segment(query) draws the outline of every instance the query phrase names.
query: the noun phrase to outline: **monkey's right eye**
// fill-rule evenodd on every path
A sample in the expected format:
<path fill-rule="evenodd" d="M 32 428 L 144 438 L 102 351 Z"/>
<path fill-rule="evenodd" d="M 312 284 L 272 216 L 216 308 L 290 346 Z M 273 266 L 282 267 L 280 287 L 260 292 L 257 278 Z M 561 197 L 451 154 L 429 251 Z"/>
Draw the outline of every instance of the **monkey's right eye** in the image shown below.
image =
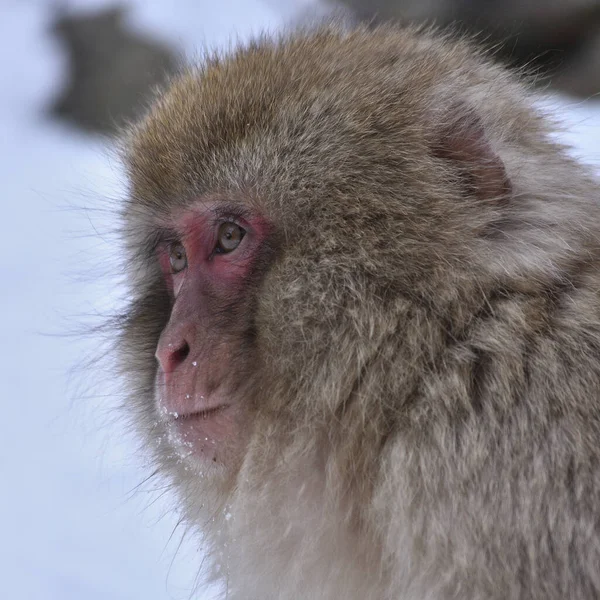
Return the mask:
<path fill-rule="evenodd" d="M 185 250 L 181 243 L 175 243 L 170 246 L 169 253 L 169 259 L 171 270 L 174 274 L 178 273 L 187 267 L 187 258 Z"/>

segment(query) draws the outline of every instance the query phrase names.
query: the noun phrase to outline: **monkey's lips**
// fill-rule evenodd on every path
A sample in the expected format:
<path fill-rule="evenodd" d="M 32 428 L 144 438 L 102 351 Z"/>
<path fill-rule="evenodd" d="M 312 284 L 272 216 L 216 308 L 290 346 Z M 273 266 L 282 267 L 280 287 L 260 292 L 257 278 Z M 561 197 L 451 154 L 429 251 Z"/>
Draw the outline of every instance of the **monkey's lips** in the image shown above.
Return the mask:
<path fill-rule="evenodd" d="M 205 419 L 211 418 L 214 414 L 227 408 L 229 406 L 224 404 L 214 407 L 192 412 L 188 414 L 177 414 L 173 415 L 173 419 L 177 421 L 183 421 L 197 419 Z"/>
<path fill-rule="evenodd" d="M 167 420 L 167 425 L 169 432 L 169 441 L 183 457 L 195 457 L 205 460 L 218 461 L 222 445 L 232 437 L 232 433 L 235 428 L 235 410 L 230 404 L 220 404 L 184 414 L 173 413 L 169 414 Z"/>

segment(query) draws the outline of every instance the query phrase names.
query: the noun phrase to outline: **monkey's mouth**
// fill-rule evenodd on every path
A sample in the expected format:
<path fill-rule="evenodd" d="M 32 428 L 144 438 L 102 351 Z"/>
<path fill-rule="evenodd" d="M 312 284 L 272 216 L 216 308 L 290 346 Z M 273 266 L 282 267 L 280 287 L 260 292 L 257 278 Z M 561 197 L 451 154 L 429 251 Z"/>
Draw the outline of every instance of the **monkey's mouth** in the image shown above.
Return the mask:
<path fill-rule="evenodd" d="M 200 411 L 196 411 L 186 414 L 173 413 L 171 416 L 174 421 L 183 421 L 206 420 L 219 413 L 227 409 L 229 405 L 223 404 L 215 407 L 209 408 Z"/>
<path fill-rule="evenodd" d="M 207 460 L 220 463 L 224 445 L 229 445 L 237 436 L 237 411 L 232 404 L 220 404 L 215 406 L 180 414 L 171 413 L 168 417 L 166 423 L 169 434 L 168 438 L 171 444 L 181 457 L 188 460 L 195 459 L 203 462 Z"/>

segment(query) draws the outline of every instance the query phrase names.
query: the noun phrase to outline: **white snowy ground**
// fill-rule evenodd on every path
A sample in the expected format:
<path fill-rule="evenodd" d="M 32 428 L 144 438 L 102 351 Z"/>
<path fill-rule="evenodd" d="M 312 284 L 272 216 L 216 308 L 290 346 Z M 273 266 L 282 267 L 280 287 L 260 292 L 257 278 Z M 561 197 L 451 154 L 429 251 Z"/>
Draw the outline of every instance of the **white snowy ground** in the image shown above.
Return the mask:
<path fill-rule="evenodd" d="M 130 493 L 147 473 L 137 459 L 135 441 L 113 416 L 114 398 L 102 396 L 102 386 L 91 393 L 76 383 L 85 379 L 85 369 L 73 367 L 94 349 L 95 342 L 64 334 L 78 329 L 79 315 L 88 315 L 113 302 L 101 266 L 110 252 L 109 220 L 101 214 L 72 207 L 106 207 L 105 199 L 122 195 L 122 176 L 103 144 L 42 118 L 41 110 L 55 93 L 61 77 L 61 54 L 45 33 L 51 1 L 3 0 L 0 9 L 0 183 L 1 187 L 0 234 L 0 572 L 1 597 L 12 600 L 134 600 L 185 599 L 191 597 L 199 556 L 187 539 L 179 548 L 180 533 L 170 539 L 175 523 L 170 498 L 146 492 Z M 265 28 L 275 29 L 299 7 L 310 5 L 312 0 L 269 1 L 251 0 L 137 0 L 131 20 L 162 35 L 190 53 L 200 45 L 222 45 Z M 600 166 L 600 101 L 565 105 L 563 101 L 551 100 L 574 131 L 564 136 L 584 159 Z M 106 2 L 77 0 L 68 4 L 98 6 Z M 202 590 L 197 597 L 207 599 L 210 591 Z"/>

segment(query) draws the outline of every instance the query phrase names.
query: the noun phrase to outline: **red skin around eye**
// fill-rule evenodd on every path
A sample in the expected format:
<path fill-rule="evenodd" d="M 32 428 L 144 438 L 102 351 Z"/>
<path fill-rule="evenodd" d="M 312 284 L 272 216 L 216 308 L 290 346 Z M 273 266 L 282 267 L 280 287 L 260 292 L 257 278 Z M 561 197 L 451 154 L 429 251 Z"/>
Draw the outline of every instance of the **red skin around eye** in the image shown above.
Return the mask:
<path fill-rule="evenodd" d="M 226 213 L 222 219 L 215 219 L 214 211 L 216 203 L 210 204 L 202 203 L 199 208 L 194 207 L 181 214 L 170 224 L 185 248 L 187 259 L 187 268 L 178 273 L 172 273 L 169 254 L 170 247 L 164 246 L 159 249 L 159 261 L 171 291 L 177 289 L 177 280 L 184 276 L 186 270 L 200 268 L 208 279 L 213 283 L 242 280 L 247 276 L 261 244 L 268 234 L 270 228 L 267 220 L 259 216 L 251 216 L 247 219 L 236 217 L 229 218 Z M 231 252 L 219 254 L 215 253 L 219 228 L 222 223 L 230 220 L 243 228 L 246 232 L 238 247 Z"/>
<path fill-rule="evenodd" d="M 171 245 L 165 244 L 158 249 L 158 258 L 173 301 L 169 321 L 161 335 L 156 353 L 159 364 L 156 384 L 158 412 L 170 432 L 170 436 L 188 456 L 220 462 L 225 448 L 243 437 L 244 399 L 236 396 L 235 390 L 240 388 L 240 382 L 235 381 L 235 374 L 244 370 L 234 361 L 239 361 L 240 332 L 247 331 L 247 288 L 244 284 L 250 275 L 271 227 L 263 217 L 251 213 L 241 219 L 234 211 L 228 215 L 225 203 L 201 202 L 174 216 L 172 222 L 160 224 L 173 232 L 175 238 L 185 249 L 187 264 L 180 272 L 174 274 L 170 262 Z M 246 231 L 237 248 L 228 253 L 215 253 L 220 225 L 227 221 L 236 223 Z M 229 316 L 229 330 L 223 331 L 223 307 L 234 307 Z"/>

